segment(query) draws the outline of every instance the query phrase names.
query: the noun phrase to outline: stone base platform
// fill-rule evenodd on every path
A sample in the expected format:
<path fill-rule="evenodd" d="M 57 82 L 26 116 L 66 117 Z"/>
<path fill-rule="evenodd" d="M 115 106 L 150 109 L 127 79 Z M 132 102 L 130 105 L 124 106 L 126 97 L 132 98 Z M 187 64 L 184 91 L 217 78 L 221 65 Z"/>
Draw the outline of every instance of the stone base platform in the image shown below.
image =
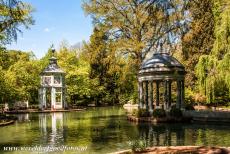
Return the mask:
<path fill-rule="evenodd" d="M 127 120 L 134 122 L 142 122 L 157 123 L 163 123 L 178 122 L 190 122 L 191 120 L 191 118 L 179 117 L 181 118 L 167 117 L 162 118 L 146 117 L 136 117 L 131 115 L 127 115 Z"/>

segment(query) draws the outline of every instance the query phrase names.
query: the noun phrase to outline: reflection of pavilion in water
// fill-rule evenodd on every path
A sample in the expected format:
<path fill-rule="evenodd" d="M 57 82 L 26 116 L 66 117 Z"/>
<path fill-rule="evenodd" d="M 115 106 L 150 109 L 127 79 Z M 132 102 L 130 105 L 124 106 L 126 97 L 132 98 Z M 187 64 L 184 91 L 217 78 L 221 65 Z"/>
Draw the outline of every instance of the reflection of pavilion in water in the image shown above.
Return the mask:
<path fill-rule="evenodd" d="M 19 122 L 30 121 L 29 114 L 27 113 L 25 114 L 19 114 L 18 113 L 17 118 Z"/>
<path fill-rule="evenodd" d="M 64 142 L 65 134 L 65 125 L 64 127 L 65 119 L 65 114 L 64 114 L 61 112 L 57 113 L 56 111 L 56 113 L 46 114 L 47 113 L 41 114 L 39 114 L 39 126 L 42 137 L 41 141 L 44 142 L 44 140 L 46 144 L 53 145 L 60 144 L 61 146 Z"/>
<path fill-rule="evenodd" d="M 168 125 L 158 125 L 144 124 L 142 125 L 138 125 L 138 129 L 140 133 L 140 139 L 145 141 L 147 146 L 164 146 L 185 145 L 185 140 L 186 128 L 182 127 L 183 126 L 176 127 L 172 127 Z"/>

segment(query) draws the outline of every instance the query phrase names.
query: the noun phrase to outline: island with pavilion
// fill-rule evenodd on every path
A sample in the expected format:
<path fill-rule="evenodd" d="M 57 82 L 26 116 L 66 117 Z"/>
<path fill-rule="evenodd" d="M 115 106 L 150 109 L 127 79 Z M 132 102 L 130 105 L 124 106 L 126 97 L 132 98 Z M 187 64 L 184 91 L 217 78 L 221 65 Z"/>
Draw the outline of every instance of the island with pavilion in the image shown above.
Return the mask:
<path fill-rule="evenodd" d="M 155 118 L 163 118 L 165 122 L 172 120 L 172 116 L 174 117 L 173 120 L 179 120 L 180 121 L 184 119 L 182 112 L 185 108 L 184 100 L 185 98 L 185 87 L 184 89 L 185 75 L 186 73 L 185 68 L 177 59 L 172 56 L 167 52 L 164 52 L 162 46 L 161 47 L 160 51 L 153 53 L 152 57 L 148 59 L 142 63 L 138 73 L 138 104 L 137 108 L 131 116 L 129 114 L 128 119 L 132 121 L 153 121 L 157 122 Z M 172 86 L 174 83 L 174 91 L 176 88 L 176 102 L 174 103 L 172 99 Z M 189 118 L 184 118 L 187 120 Z M 167 116 L 170 115 L 170 118 Z"/>

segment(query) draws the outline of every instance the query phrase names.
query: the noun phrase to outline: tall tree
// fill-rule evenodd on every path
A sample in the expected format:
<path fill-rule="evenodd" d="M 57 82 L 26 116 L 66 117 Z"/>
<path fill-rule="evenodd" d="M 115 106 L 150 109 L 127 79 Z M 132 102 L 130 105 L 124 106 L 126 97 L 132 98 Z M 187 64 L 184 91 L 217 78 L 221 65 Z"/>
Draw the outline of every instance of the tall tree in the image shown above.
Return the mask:
<path fill-rule="evenodd" d="M 104 29 L 108 32 L 108 38 L 114 41 L 118 50 L 130 54 L 136 62 L 136 69 L 138 69 L 141 63 L 146 57 L 149 52 L 153 50 L 157 52 L 160 42 L 166 45 L 168 44 L 172 46 L 178 41 L 180 27 L 185 23 L 184 13 L 184 4 L 187 1 L 179 0 L 169 0 L 165 1 L 159 0 L 119 0 L 121 1 L 113 0 L 88 0 L 84 2 L 83 7 L 86 13 L 90 14 L 94 20 L 95 26 L 103 25 Z"/>
<path fill-rule="evenodd" d="M 198 62 L 200 56 L 203 55 L 208 55 L 211 51 L 213 46 L 214 40 L 214 28 L 215 26 L 213 10 L 214 3 L 213 5 L 214 0 L 192 0 L 188 2 L 188 6 L 189 15 L 188 17 L 191 21 L 187 30 L 182 37 L 182 50 L 186 68 L 187 72 L 186 79 L 187 80 L 191 82 L 187 82 L 187 86 L 191 86 L 194 90 L 195 86 L 196 79 L 195 72 L 195 67 Z"/>
<path fill-rule="evenodd" d="M 119 60 L 114 51 L 114 49 L 113 44 L 111 44 L 106 33 L 101 29 L 95 28 L 93 34 L 90 39 L 90 43 L 85 45 L 85 49 L 88 59 L 89 57 L 90 69 L 90 74 L 89 74 L 91 79 L 98 79 L 99 83 L 99 85 L 98 86 L 103 88 L 104 90 L 101 91 L 96 98 L 97 102 L 103 102 L 101 101 L 112 103 L 114 103 L 118 101 L 118 92 L 117 94 L 116 90 L 118 87 L 118 81 L 120 73 L 120 68 L 119 63 L 118 65 Z M 102 99 L 105 98 L 104 100 Z"/>
<path fill-rule="evenodd" d="M 230 32 L 229 34 L 230 24 L 229 20 L 230 12 L 230 2 L 225 0 L 214 0 L 214 4 L 213 11 L 215 15 L 215 39 L 212 50 L 209 55 L 203 55 L 200 57 L 198 65 L 196 67 L 196 73 L 198 80 L 199 89 L 207 98 L 208 103 L 220 102 L 222 100 L 225 105 L 230 99 L 230 71 L 229 67 L 230 61 L 230 48 L 229 44 L 230 38 Z"/>

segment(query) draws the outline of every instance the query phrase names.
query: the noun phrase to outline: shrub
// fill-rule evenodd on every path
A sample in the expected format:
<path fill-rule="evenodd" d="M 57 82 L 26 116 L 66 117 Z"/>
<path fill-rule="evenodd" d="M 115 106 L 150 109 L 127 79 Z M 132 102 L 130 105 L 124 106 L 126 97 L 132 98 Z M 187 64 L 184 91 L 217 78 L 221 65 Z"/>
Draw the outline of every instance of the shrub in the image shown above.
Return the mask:
<path fill-rule="evenodd" d="M 192 105 L 194 104 L 188 103 L 190 104 L 185 104 L 185 109 L 188 110 L 195 110 L 194 106 Z"/>
<path fill-rule="evenodd" d="M 139 152 L 144 151 L 147 147 L 146 140 L 137 140 L 130 142 L 131 148 L 133 152 Z"/>
<path fill-rule="evenodd" d="M 181 110 L 177 108 L 171 108 L 170 112 L 170 116 L 180 118 L 178 117 L 182 117 L 182 115 L 183 115 Z"/>
<path fill-rule="evenodd" d="M 161 118 L 166 117 L 166 113 L 164 109 L 155 109 L 153 112 L 153 117 L 157 118 Z"/>
<path fill-rule="evenodd" d="M 150 113 L 144 109 L 137 109 L 139 110 L 134 110 L 132 113 L 132 115 L 134 115 L 138 117 L 149 117 L 150 115 Z"/>

